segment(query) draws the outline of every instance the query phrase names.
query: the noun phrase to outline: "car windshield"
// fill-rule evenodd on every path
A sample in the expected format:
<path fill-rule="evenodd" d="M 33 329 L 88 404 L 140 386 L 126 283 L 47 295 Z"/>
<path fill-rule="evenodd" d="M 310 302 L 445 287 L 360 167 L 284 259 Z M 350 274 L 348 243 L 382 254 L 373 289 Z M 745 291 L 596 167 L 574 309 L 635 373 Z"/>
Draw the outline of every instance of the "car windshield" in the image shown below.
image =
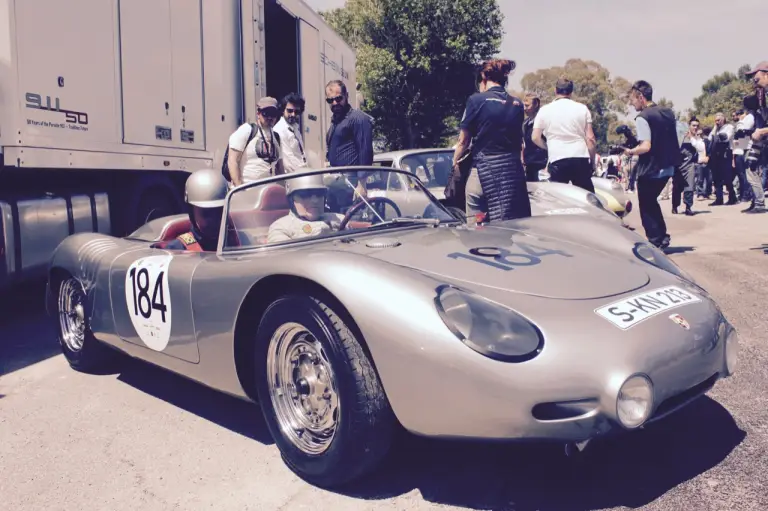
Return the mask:
<path fill-rule="evenodd" d="M 402 157 L 400 164 L 401 168 L 416 175 L 427 188 L 445 188 L 448 182 L 452 167 L 453 151 L 447 150 L 439 150 L 439 151 L 415 153 Z"/>
<path fill-rule="evenodd" d="M 228 251 L 290 243 L 355 234 L 422 225 L 437 225 L 457 222 L 456 218 L 429 194 L 414 176 L 398 170 L 368 167 L 364 170 L 345 170 L 337 173 L 332 169 L 291 174 L 264 180 L 239 187 L 228 194 L 226 232 L 223 250 Z M 364 197 L 360 197 L 355 191 L 364 186 Z"/>

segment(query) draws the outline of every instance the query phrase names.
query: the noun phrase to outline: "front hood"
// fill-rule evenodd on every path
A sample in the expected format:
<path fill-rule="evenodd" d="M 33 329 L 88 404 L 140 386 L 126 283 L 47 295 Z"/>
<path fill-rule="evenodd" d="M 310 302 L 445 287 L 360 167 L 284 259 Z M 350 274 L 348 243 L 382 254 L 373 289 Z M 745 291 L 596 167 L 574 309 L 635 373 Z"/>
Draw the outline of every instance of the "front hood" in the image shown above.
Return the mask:
<path fill-rule="evenodd" d="M 560 225 L 551 217 L 540 217 L 501 223 L 499 227 L 488 226 L 475 229 L 450 227 L 424 228 L 395 232 L 382 232 L 381 236 L 360 238 L 355 243 L 347 244 L 348 250 L 394 264 L 414 269 L 457 285 L 482 286 L 505 291 L 557 299 L 596 299 L 628 292 L 646 285 L 650 280 L 644 264 L 635 260 L 630 248 L 624 253 L 615 253 L 584 245 L 583 234 L 576 239 L 566 234 L 558 235 L 557 231 L 568 232 L 568 225 Z M 397 241 L 400 245 L 377 248 L 376 241 Z M 577 220 L 568 216 L 562 218 Z"/>

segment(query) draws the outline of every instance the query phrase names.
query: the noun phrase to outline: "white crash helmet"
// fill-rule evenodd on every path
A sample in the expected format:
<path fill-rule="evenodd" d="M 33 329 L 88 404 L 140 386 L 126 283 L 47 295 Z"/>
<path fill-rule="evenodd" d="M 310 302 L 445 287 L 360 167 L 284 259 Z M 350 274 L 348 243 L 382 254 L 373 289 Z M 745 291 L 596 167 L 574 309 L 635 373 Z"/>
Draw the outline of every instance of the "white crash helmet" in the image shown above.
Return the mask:
<path fill-rule="evenodd" d="M 219 170 L 207 168 L 195 172 L 190 175 L 186 182 L 185 191 L 185 200 L 189 205 L 201 208 L 211 208 L 224 207 L 228 188 L 227 182 Z"/>

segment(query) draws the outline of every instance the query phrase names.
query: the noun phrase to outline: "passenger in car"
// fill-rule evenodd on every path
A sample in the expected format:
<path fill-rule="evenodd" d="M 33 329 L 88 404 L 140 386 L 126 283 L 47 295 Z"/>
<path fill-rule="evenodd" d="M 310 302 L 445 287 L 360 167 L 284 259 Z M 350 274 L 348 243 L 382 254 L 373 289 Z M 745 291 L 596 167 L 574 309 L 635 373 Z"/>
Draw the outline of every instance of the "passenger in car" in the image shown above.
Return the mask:
<path fill-rule="evenodd" d="M 317 236 L 337 230 L 344 215 L 325 212 L 326 195 L 328 190 L 323 180 L 323 175 L 317 174 L 290 179 L 286 181 L 286 191 L 290 210 L 289 214 L 277 220 L 270 226 L 267 239 L 268 243 L 275 243 L 300 238 Z"/>

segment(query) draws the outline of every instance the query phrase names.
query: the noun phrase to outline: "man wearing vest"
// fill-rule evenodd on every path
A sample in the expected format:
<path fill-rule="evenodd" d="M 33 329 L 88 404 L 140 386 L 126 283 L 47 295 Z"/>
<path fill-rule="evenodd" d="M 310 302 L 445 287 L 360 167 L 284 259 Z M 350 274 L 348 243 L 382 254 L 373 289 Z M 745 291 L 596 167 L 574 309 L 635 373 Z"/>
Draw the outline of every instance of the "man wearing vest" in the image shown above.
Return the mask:
<path fill-rule="evenodd" d="M 660 205 L 657 200 L 669 179 L 674 175 L 675 169 L 681 162 L 681 155 L 676 126 L 676 119 L 672 109 L 660 107 L 652 101 L 653 89 L 648 82 L 641 80 L 634 83 L 630 91 L 629 102 L 639 113 L 636 122 L 639 145 L 632 149 L 625 149 L 624 154 L 631 156 L 639 156 L 636 166 L 638 199 L 642 223 L 648 240 L 656 246 L 663 249 L 669 246 L 670 240 Z"/>

